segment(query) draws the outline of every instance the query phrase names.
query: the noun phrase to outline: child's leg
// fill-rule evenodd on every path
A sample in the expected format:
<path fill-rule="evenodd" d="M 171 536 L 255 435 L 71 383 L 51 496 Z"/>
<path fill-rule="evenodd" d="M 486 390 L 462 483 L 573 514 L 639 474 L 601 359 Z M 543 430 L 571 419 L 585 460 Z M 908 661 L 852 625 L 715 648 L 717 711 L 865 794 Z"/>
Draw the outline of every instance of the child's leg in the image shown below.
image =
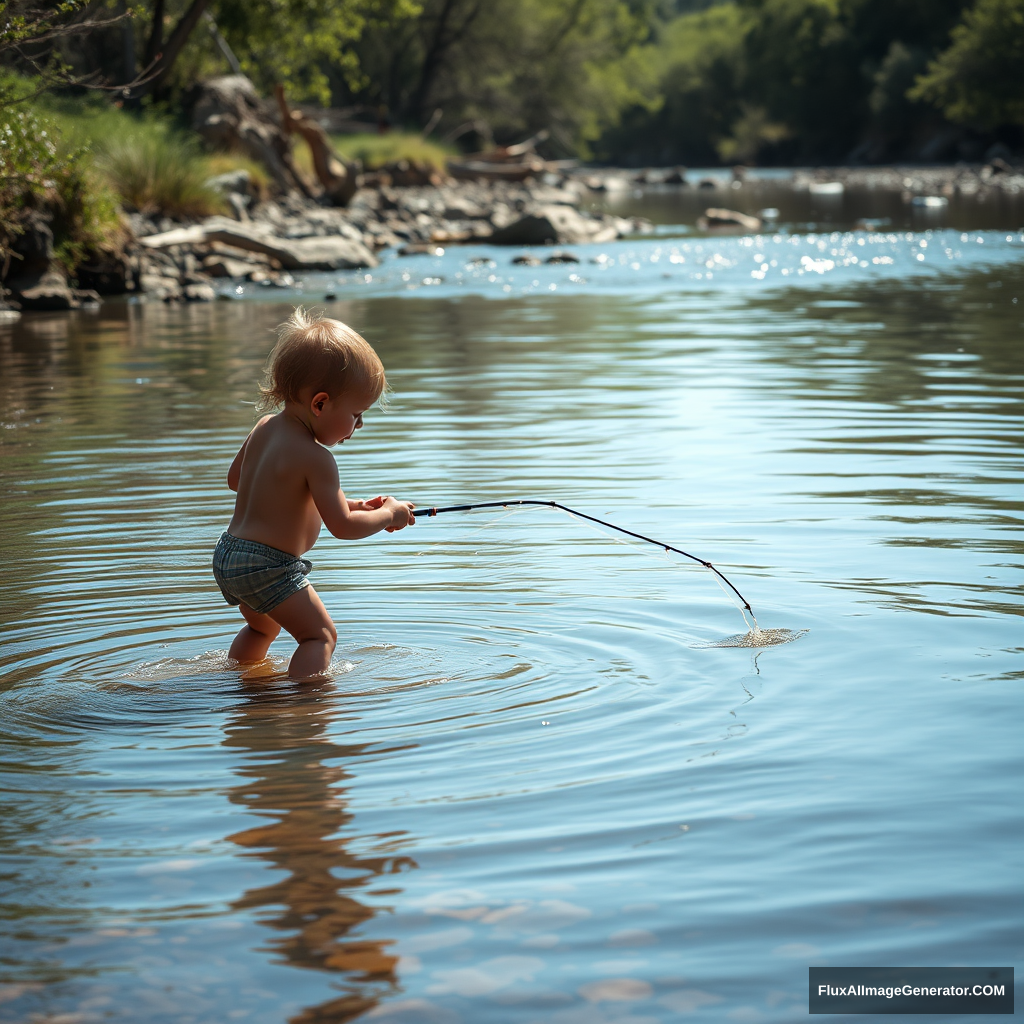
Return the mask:
<path fill-rule="evenodd" d="M 324 605 L 312 586 L 308 586 L 294 594 L 272 610 L 270 615 L 293 636 L 299 645 L 289 664 L 289 677 L 298 680 L 323 676 L 326 672 L 336 645 L 337 635 L 334 625 Z"/>
<path fill-rule="evenodd" d="M 229 651 L 229 657 L 238 662 L 246 664 L 258 663 L 264 660 L 271 644 L 280 631 L 281 626 L 268 615 L 259 613 L 242 603 L 238 608 L 248 624 L 237 635 L 233 642 Z"/>

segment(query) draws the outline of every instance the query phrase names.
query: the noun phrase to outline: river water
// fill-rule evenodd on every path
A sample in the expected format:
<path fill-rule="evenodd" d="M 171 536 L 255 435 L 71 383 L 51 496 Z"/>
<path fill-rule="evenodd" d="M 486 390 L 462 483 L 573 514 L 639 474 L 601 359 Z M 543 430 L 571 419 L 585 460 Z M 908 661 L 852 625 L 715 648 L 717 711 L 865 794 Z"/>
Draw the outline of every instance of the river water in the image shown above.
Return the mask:
<path fill-rule="evenodd" d="M 0 330 L 0 517 L 6 571 L 0 576 L 0 1020 L 77 1024 L 95 1021 L 423 1024 L 648 1024 L 678 1020 L 789 1021 L 805 1016 L 808 965 L 1007 965 L 1021 962 L 1022 515 L 1024 234 L 946 229 L 711 238 L 665 229 L 653 237 L 575 250 L 581 263 L 513 267 L 509 251 L 478 247 L 385 262 L 371 273 L 312 277 L 292 291 L 242 290 L 236 301 L 181 308 L 109 302 L 97 311 L 30 316 Z M 382 354 L 395 394 L 337 454 L 344 488 L 353 497 L 389 492 L 425 505 L 549 498 L 713 560 L 749 599 L 762 627 L 808 631 L 792 643 L 758 650 L 706 646 L 745 628 L 736 605 L 703 568 L 546 508 L 447 514 L 362 543 L 320 539 L 312 579 L 340 628 L 333 681 L 297 687 L 279 677 L 292 645 L 279 640 L 268 672 L 246 679 L 225 657 L 239 619 L 216 592 L 207 564 L 232 507 L 225 469 L 254 418 L 255 383 L 277 325 L 297 302 L 324 302 L 329 311 L 360 329 Z"/>

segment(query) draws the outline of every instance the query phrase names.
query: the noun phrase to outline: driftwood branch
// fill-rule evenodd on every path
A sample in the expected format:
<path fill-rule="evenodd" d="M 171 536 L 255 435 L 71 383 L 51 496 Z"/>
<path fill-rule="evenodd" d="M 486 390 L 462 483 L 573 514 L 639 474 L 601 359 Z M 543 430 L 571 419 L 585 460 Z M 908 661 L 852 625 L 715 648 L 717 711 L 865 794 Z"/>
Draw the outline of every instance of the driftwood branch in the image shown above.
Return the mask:
<path fill-rule="evenodd" d="M 291 108 L 287 102 L 283 86 L 277 83 L 274 90 L 281 116 L 282 128 L 286 134 L 298 134 L 310 148 L 316 175 L 325 193 L 335 205 L 346 206 L 357 189 L 357 168 L 345 161 L 334 149 L 324 128 L 312 118 L 307 116 L 300 110 Z"/>

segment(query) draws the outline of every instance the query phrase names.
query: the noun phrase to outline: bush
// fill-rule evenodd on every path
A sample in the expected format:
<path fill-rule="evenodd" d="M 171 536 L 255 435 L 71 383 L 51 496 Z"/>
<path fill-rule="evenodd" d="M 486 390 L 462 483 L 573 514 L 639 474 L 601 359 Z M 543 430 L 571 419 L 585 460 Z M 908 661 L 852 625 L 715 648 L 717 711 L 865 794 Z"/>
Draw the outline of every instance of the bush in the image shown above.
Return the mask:
<path fill-rule="evenodd" d="M 51 122 L 26 111 L 8 111 L 0 114 L 0 271 L 6 272 L 12 244 L 21 233 L 23 220 L 28 210 L 39 209 L 50 213 L 55 256 L 70 273 L 88 251 L 116 246 L 121 230 L 115 198 L 91 172 L 82 149 L 69 147 Z"/>

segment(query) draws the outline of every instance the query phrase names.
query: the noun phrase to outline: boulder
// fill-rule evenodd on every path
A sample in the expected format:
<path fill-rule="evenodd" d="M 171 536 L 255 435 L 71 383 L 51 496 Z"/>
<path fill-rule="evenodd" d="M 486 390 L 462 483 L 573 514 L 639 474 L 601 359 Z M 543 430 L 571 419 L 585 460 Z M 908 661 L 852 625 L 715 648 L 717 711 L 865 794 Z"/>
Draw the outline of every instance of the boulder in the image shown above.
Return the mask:
<path fill-rule="evenodd" d="M 11 299 L 23 310 L 46 311 L 67 310 L 77 308 L 82 304 L 70 287 L 62 270 L 57 265 L 51 265 L 43 270 L 34 270 L 8 279 L 5 284 Z"/>
<path fill-rule="evenodd" d="M 335 270 L 377 266 L 378 262 L 370 251 L 361 241 L 336 235 L 293 238 L 283 238 L 274 234 L 270 228 L 261 224 L 236 222 L 224 217 L 212 217 L 202 224 L 168 231 L 141 239 L 141 244 L 147 248 L 157 250 L 179 245 L 197 245 L 212 242 L 219 242 L 237 249 L 260 253 L 290 270 Z"/>
<path fill-rule="evenodd" d="M 113 253 L 91 252 L 77 268 L 76 274 L 79 285 L 83 288 L 93 290 L 102 295 L 112 295 L 123 294 L 131 290 L 134 286 L 130 260 L 122 253 Z"/>
<path fill-rule="evenodd" d="M 52 230 L 50 226 L 53 214 L 38 210 L 28 210 L 20 218 L 16 229 L 20 231 L 9 245 L 13 256 L 9 270 L 20 276 L 45 273 L 49 269 L 54 255 Z"/>
<path fill-rule="evenodd" d="M 182 292 L 181 286 L 176 278 L 168 277 L 154 273 L 142 273 L 139 279 L 139 286 L 146 294 L 163 301 L 175 301 L 181 298 Z"/>
<path fill-rule="evenodd" d="M 215 278 L 247 278 L 258 266 L 250 262 L 219 255 L 210 255 L 203 260 L 203 266 L 204 272 Z"/>
<path fill-rule="evenodd" d="M 187 302 L 202 302 L 213 301 L 216 297 L 216 292 L 210 284 L 206 283 L 189 283 L 184 288 L 184 297 Z"/>
<path fill-rule="evenodd" d="M 557 243 L 570 244 L 611 241 L 618 236 L 617 228 L 585 217 L 570 207 L 562 205 L 546 205 L 526 214 L 505 227 L 495 230 L 490 239 L 493 244 L 516 245 L 537 245 Z"/>
<path fill-rule="evenodd" d="M 239 224 L 220 218 L 212 218 L 203 225 L 206 239 L 264 254 L 279 261 L 284 268 L 291 270 L 331 270 L 377 267 L 378 261 L 363 243 L 338 236 L 324 236 L 290 239 L 281 238 L 251 224 Z"/>

